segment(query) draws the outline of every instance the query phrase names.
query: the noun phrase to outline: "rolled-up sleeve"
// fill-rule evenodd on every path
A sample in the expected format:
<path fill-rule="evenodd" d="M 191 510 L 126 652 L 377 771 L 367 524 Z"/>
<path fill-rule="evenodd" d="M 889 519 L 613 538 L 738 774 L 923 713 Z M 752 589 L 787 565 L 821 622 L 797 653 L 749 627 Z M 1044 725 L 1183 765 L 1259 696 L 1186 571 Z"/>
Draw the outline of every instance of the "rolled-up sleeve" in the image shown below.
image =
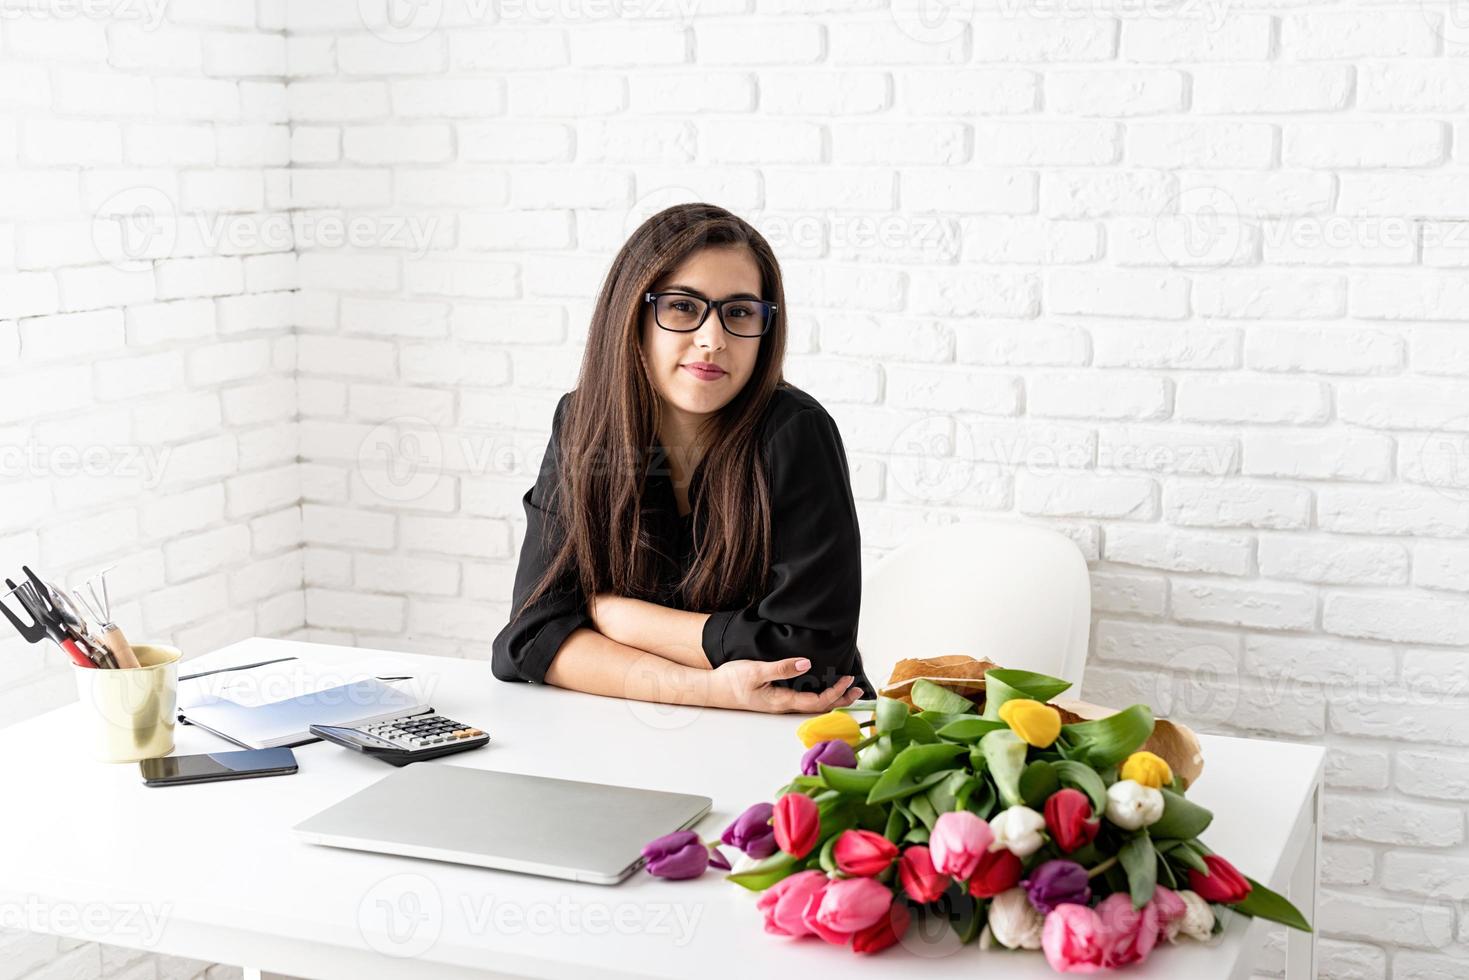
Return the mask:
<path fill-rule="evenodd" d="M 522 496 L 527 524 L 513 588 L 512 619 L 495 638 L 492 647 L 492 672 L 499 680 L 544 683 L 545 676 L 565 640 L 576 628 L 594 626 L 574 568 L 568 568 L 536 602 L 522 610 L 524 602 L 552 562 L 564 537 L 564 528 L 559 514 L 556 490 L 559 483 L 559 440 L 561 421 L 569 396 L 563 396 L 555 411 L 552 431 L 535 485 Z"/>
<path fill-rule="evenodd" d="M 860 535 L 844 447 L 836 425 L 825 411 L 808 407 L 782 423 L 768 443 L 772 552 L 770 590 L 753 605 L 713 613 L 705 623 L 701 645 L 712 667 L 737 659 L 771 661 L 800 656 L 811 659 L 812 669 L 788 685 L 801 690 L 818 690 L 851 673 L 871 697 L 856 645 L 861 592 Z"/>

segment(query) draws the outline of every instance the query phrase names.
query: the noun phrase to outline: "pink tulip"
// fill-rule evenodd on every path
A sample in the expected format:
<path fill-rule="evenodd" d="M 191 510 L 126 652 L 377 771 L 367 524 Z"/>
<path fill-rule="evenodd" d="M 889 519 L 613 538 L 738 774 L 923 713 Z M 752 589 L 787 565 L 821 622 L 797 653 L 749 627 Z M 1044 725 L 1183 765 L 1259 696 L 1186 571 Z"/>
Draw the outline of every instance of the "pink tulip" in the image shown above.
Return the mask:
<path fill-rule="evenodd" d="M 868 928 L 887 915 L 894 899 L 890 890 L 871 878 L 856 877 L 830 881 L 821 893 L 808 899 L 803 915 L 807 927 L 830 943 L 845 946 L 853 934 Z"/>
<path fill-rule="evenodd" d="M 822 871 L 808 870 L 789 875 L 762 892 L 757 902 L 757 908 L 763 912 L 765 917 L 764 929 L 769 933 L 787 936 L 803 936 L 811 933 L 804 920 L 804 911 L 808 901 L 814 895 L 818 895 L 826 886 L 828 879 Z"/>
<path fill-rule="evenodd" d="M 1156 885 L 1152 900 L 1149 904 L 1155 907 L 1159 929 L 1158 939 L 1172 942 L 1177 934 L 1187 913 L 1187 905 L 1177 893 L 1161 885 Z"/>
<path fill-rule="evenodd" d="M 929 846 L 934 865 L 939 871 L 966 882 L 973 874 L 980 860 L 994 840 L 994 835 L 988 824 L 974 813 L 967 811 L 951 811 L 939 816 L 930 835 Z"/>
<path fill-rule="evenodd" d="M 1055 906 L 1046 916 L 1042 931 L 1042 949 L 1049 965 L 1057 972 L 1094 973 L 1103 969 L 1102 923 L 1096 912 L 1086 906 L 1068 903 Z"/>
<path fill-rule="evenodd" d="M 1108 896 L 1097 905 L 1096 912 L 1102 926 L 1103 965 L 1108 968 L 1115 968 L 1146 960 L 1156 943 L 1159 933 L 1158 909 L 1151 901 L 1140 910 L 1135 908 L 1129 895 L 1125 893 L 1115 893 Z"/>

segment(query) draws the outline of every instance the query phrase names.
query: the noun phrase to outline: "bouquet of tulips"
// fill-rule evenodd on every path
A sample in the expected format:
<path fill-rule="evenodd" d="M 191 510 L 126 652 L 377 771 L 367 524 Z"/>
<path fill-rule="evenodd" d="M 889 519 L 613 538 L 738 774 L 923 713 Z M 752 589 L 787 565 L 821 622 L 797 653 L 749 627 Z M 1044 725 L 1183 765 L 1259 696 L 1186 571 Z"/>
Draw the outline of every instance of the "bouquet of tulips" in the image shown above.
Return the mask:
<path fill-rule="evenodd" d="M 715 843 L 706 844 L 691 830 L 661 838 L 646 847 L 649 872 L 666 877 L 694 877 L 710 866 L 729 869 L 718 842 L 744 852 L 727 879 L 758 893 L 766 931 L 783 936 L 813 936 L 866 954 L 900 942 L 915 915 L 945 917 L 963 943 L 1041 951 L 1058 972 L 1093 972 L 1145 960 L 1160 941 L 1206 940 L 1221 927 L 1215 912 L 1222 907 L 1308 931 L 1311 927 L 1289 901 L 1243 874 L 1199 841 L 1213 815 L 1186 798 L 1184 784 L 1160 755 L 1142 749 L 1154 731 L 1154 718 L 1143 704 L 1093 720 L 1067 722 L 1051 701 L 1071 686 L 1063 680 L 1022 670 L 991 669 L 985 672 L 982 704 L 927 679 L 913 681 L 907 701 L 883 696 L 805 721 L 797 731 L 806 748 L 800 774 L 770 801 L 751 805 Z"/>

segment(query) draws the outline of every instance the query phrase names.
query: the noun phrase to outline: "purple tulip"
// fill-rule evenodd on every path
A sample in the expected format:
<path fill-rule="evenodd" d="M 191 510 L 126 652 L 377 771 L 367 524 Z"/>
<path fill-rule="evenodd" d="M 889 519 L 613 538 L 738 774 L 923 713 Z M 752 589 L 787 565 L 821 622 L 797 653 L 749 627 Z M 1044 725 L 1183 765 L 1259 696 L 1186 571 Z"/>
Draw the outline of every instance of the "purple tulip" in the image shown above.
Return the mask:
<path fill-rule="evenodd" d="M 847 742 L 840 740 L 829 740 L 815 744 L 802 755 L 802 771 L 804 775 L 815 775 L 819 773 L 818 765 L 823 764 L 834 767 L 856 768 L 856 759 L 854 750 Z"/>
<path fill-rule="evenodd" d="M 650 842 L 643 847 L 642 854 L 648 858 L 646 869 L 652 875 L 672 879 L 683 879 L 697 877 L 705 871 L 710 861 L 710 851 L 694 831 L 680 831 L 665 835 Z"/>
<path fill-rule="evenodd" d="M 1085 867 L 1072 861 L 1058 859 L 1044 862 L 1030 871 L 1028 877 L 1019 883 L 1025 889 L 1032 906 L 1043 915 L 1049 914 L 1055 907 L 1064 904 L 1086 905 L 1090 898 L 1089 878 Z"/>
<path fill-rule="evenodd" d="M 763 859 L 775 853 L 777 846 L 771 821 L 774 806 L 769 803 L 757 803 L 748 808 L 723 833 L 721 841 L 742 851 L 751 858 Z"/>
<path fill-rule="evenodd" d="M 715 845 L 709 848 L 710 853 L 709 866 L 721 870 L 730 871 L 732 867 L 729 861 Z"/>

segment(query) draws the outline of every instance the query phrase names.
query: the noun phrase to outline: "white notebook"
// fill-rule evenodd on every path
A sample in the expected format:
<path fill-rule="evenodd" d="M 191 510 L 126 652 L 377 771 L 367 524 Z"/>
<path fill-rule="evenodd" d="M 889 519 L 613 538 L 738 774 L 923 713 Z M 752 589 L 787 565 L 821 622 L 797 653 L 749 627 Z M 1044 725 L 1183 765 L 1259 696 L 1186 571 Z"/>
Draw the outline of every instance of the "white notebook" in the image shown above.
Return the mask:
<path fill-rule="evenodd" d="M 318 739 L 308 731 L 311 724 L 353 727 L 431 710 L 416 688 L 398 689 L 372 675 L 372 671 L 392 670 L 390 664 L 359 664 L 348 670 L 319 666 L 294 658 L 238 670 L 224 670 L 179 682 L 178 720 L 195 725 L 248 749 L 294 746 Z"/>

